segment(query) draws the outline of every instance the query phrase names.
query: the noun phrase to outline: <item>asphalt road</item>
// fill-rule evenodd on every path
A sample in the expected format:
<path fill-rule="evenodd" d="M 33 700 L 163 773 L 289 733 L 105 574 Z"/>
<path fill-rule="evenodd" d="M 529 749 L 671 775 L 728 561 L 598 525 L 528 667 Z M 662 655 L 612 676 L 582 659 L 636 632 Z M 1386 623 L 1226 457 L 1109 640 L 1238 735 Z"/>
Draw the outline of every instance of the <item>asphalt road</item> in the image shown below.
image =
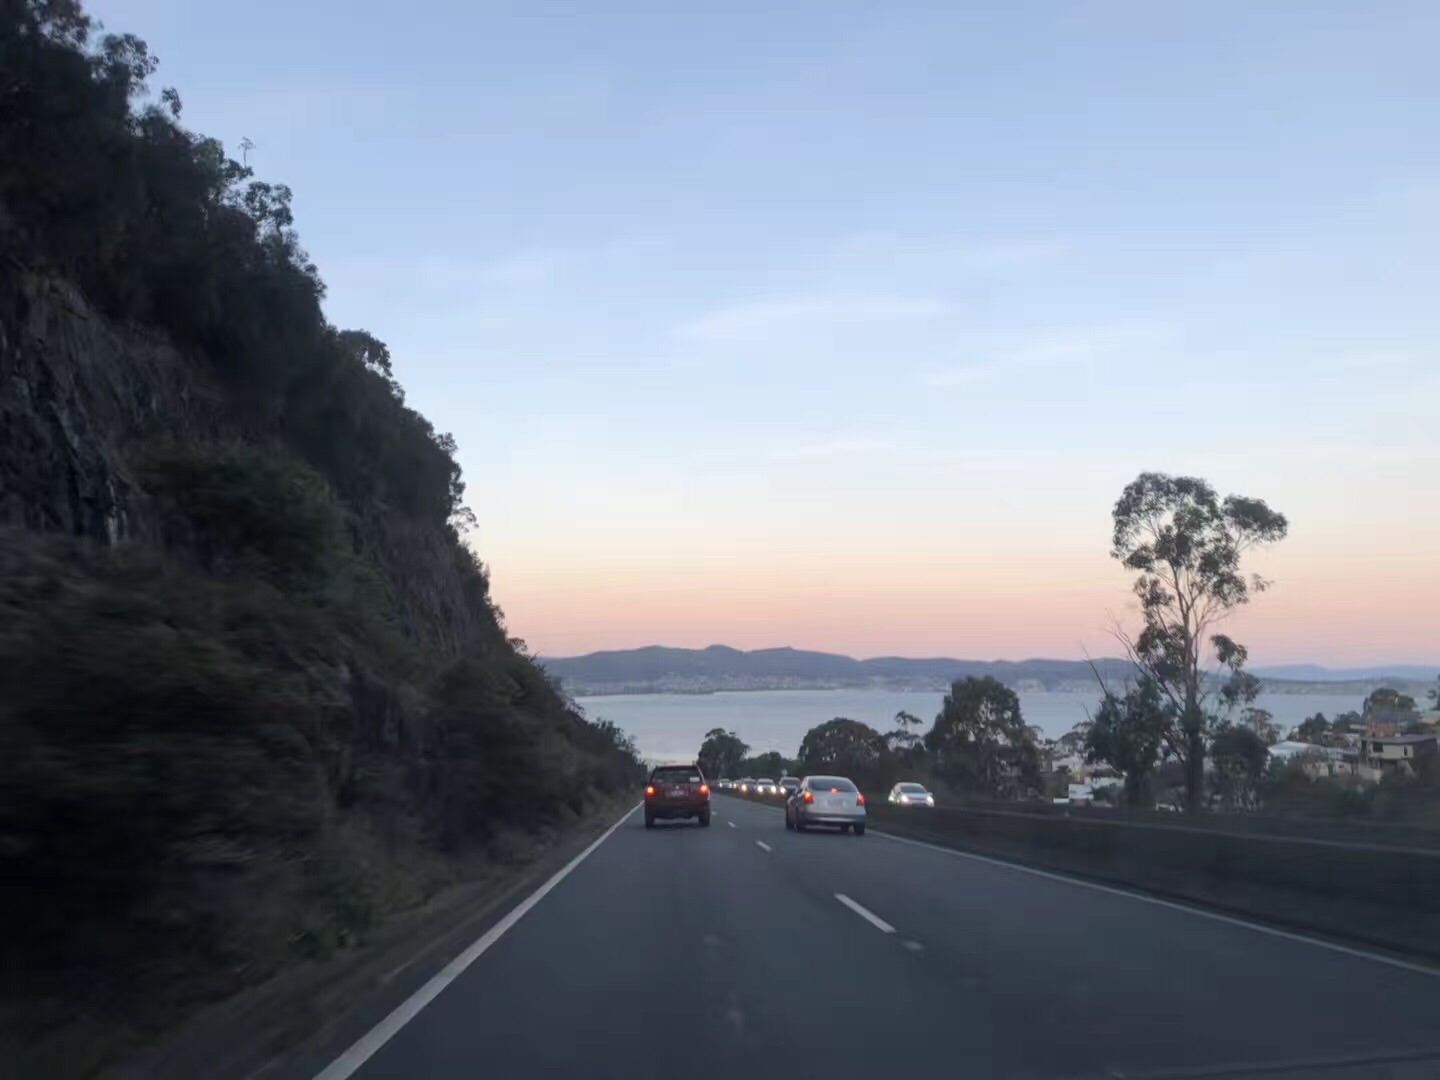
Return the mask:
<path fill-rule="evenodd" d="M 325 1080 L 472 1080 L 499 1077 L 733 1077 L 738 1075 L 1027 1077 L 1204 1076 L 1288 1078 L 1440 1077 L 1440 1055 L 1416 1061 L 1415 1052 L 1440 1046 L 1440 974 L 1138 897 L 876 835 L 786 832 L 778 810 L 717 795 L 711 828 L 678 822 L 647 831 L 636 812 L 369 1056 L 353 1054 Z"/>

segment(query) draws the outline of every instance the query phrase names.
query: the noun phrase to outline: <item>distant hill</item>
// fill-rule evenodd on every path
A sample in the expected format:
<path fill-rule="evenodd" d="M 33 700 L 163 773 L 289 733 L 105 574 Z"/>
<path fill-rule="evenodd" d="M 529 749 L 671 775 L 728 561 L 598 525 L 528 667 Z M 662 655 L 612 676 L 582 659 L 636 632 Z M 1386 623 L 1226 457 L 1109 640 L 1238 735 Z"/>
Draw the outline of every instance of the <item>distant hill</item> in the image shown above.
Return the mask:
<path fill-rule="evenodd" d="M 1095 688 L 1094 674 L 1086 661 L 1038 658 L 1019 661 L 989 661 L 946 658 L 882 657 L 862 660 L 838 654 L 783 648 L 744 651 L 719 644 L 699 650 L 651 646 L 628 650 L 598 652 L 576 657 L 542 659 L 546 670 L 561 679 L 567 692 L 577 696 L 629 693 L 703 693 L 748 690 L 859 688 L 941 690 L 956 678 L 990 675 L 1020 690 L 1090 691 Z M 1330 669 L 1314 665 L 1290 665 L 1254 669 L 1272 691 L 1300 693 L 1363 692 L 1382 681 L 1413 692 L 1432 683 L 1439 668 L 1408 665 L 1354 669 Z M 1103 657 L 1094 664 L 1106 680 L 1122 681 L 1133 672 L 1127 660 Z"/>
<path fill-rule="evenodd" d="M 1349 682 L 1379 680 L 1393 680 L 1407 682 L 1433 683 L 1440 671 L 1440 666 L 1410 665 L 1405 664 L 1350 668 L 1331 668 L 1310 664 L 1294 664 L 1254 668 L 1254 673 L 1263 678 L 1316 682 Z"/>
<path fill-rule="evenodd" d="M 843 655 L 784 648 L 744 651 L 721 645 L 696 650 L 652 646 L 631 650 L 599 652 L 577 657 L 542 659 L 547 670 L 562 680 L 568 693 L 577 694 L 669 692 L 711 692 L 720 690 L 803 689 L 875 686 L 919 689 L 942 688 L 954 679 L 969 676 L 993 675 L 1008 684 L 1036 689 L 1058 689 L 1094 687 L 1094 674 L 1084 661 L 1037 659 L 1016 662 L 921 658 L 887 657 L 860 660 Z M 1106 678 L 1123 678 L 1131 669 L 1126 661 L 1106 658 L 1095 662 Z"/>

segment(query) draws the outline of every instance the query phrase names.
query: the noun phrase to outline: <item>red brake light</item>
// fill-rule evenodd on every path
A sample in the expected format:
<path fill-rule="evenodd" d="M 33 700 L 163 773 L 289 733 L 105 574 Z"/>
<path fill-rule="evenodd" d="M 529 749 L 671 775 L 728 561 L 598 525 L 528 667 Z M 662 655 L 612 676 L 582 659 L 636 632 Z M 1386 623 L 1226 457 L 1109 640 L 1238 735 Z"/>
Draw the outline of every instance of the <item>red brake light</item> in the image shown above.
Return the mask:
<path fill-rule="evenodd" d="M 708 784 L 704 784 L 702 783 L 699 788 L 700 794 L 708 796 L 710 793 L 710 789 Z"/>
<path fill-rule="evenodd" d="M 861 806 L 865 806 L 865 798 L 863 793 L 857 793 L 857 805 Z"/>
<path fill-rule="evenodd" d="M 648 797 L 655 795 L 655 789 L 653 785 L 647 785 L 645 789 L 645 795 Z"/>
<path fill-rule="evenodd" d="M 837 787 L 833 787 L 830 789 L 830 793 L 835 794 L 839 794 L 839 790 Z"/>
<path fill-rule="evenodd" d="M 814 796 L 812 792 L 808 790 L 802 793 L 802 798 L 805 803 L 810 804 L 814 802 Z"/>

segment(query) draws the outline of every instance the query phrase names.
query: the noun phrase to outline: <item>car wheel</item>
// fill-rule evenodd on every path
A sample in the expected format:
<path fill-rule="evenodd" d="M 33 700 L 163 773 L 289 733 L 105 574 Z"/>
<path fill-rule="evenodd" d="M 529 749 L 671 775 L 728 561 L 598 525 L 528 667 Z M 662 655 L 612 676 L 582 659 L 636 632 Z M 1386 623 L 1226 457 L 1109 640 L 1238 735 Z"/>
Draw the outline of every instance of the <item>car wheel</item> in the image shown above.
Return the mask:
<path fill-rule="evenodd" d="M 863 824 L 855 824 L 853 828 L 856 836 L 864 836 L 866 826 Z"/>
<path fill-rule="evenodd" d="M 652 815 L 648 814 L 645 817 L 645 827 L 648 829 L 653 828 L 655 819 Z"/>
<path fill-rule="evenodd" d="M 702 827 L 708 827 L 711 823 L 711 815 L 708 811 L 699 815 L 699 820 Z"/>
<path fill-rule="evenodd" d="M 805 831 L 807 827 L 803 821 L 797 816 L 794 823 L 794 830 L 801 832 Z"/>

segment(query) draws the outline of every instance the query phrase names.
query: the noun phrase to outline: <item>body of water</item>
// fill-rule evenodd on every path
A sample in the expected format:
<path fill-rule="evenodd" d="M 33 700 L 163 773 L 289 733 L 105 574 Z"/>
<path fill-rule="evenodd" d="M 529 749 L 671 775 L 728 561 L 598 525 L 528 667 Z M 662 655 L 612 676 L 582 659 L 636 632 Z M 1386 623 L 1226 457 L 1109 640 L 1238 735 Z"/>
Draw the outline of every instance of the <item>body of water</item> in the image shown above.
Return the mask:
<path fill-rule="evenodd" d="M 591 719 L 604 718 L 619 725 L 635 739 L 644 757 L 657 760 L 693 760 L 707 731 L 719 727 L 734 731 L 758 753 L 776 749 L 787 757 L 795 754 L 807 730 L 837 716 L 862 721 L 881 731 L 891 730 L 896 712 L 907 711 L 925 720 L 927 730 L 941 706 L 944 693 L 852 689 L 844 690 L 731 692 L 700 695 L 613 695 L 578 699 Z M 1039 727 L 1050 737 L 1059 737 L 1085 718 L 1087 708 L 1094 709 L 1099 694 L 1036 692 L 1018 695 L 1026 723 Z M 1282 733 L 1318 711 L 1331 718 L 1339 712 L 1361 709 L 1361 696 L 1320 694 L 1261 694 L 1256 705 L 1273 713 Z"/>

